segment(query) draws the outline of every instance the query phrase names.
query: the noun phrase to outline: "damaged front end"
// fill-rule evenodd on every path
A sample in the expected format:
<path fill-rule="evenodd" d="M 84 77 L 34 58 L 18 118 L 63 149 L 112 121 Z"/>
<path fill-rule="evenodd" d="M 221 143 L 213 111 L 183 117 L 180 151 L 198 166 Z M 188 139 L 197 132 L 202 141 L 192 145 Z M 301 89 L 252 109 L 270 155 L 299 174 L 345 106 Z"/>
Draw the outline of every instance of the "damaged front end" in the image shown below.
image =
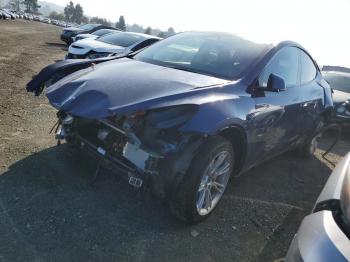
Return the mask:
<path fill-rule="evenodd" d="M 196 105 L 183 105 L 179 106 L 151 110 L 149 111 L 139 111 L 131 114 L 115 115 L 106 119 L 88 119 L 70 115 L 62 111 L 58 111 L 58 125 L 56 129 L 56 138 L 58 141 L 65 140 L 69 143 L 74 144 L 81 148 L 86 150 L 96 156 L 117 171 L 123 173 L 125 178 L 127 178 L 130 184 L 136 187 L 141 187 L 147 179 L 154 177 L 163 182 L 162 191 L 164 191 L 167 184 L 173 184 L 180 181 L 188 168 L 195 151 L 201 143 L 204 136 L 197 134 L 193 134 L 181 132 L 181 127 L 192 118 L 198 109 Z"/>

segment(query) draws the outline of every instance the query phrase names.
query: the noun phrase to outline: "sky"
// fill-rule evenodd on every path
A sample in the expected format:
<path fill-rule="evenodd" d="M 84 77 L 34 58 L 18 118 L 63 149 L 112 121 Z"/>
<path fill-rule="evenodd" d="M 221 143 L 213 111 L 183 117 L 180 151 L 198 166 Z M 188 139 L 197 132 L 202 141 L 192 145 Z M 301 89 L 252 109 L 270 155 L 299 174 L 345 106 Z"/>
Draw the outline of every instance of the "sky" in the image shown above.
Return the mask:
<path fill-rule="evenodd" d="M 256 42 L 269 43 L 277 43 L 284 40 L 293 40 L 305 47 L 320 65 L 334 65 L 350 67 L 350 0 L 243 0 L 239 1 L 233 0 L 176 0 L 171 1 L 165 0 L 135 0 L 131 1 L 111 0 L 73 0 L 74 3 L 80 3 L 87 15 L 103 17 L 113 21 L 117 21 L 120 15 L 124 15 L 127 23 L 131 24 L 135 23 L 165 30 L 170 27 L 174 27 L 177 32 L 193 30 L 216 31 L 230 32 Z M 67 4 L 69 0 L 46 0 L 63 6 Z"/>

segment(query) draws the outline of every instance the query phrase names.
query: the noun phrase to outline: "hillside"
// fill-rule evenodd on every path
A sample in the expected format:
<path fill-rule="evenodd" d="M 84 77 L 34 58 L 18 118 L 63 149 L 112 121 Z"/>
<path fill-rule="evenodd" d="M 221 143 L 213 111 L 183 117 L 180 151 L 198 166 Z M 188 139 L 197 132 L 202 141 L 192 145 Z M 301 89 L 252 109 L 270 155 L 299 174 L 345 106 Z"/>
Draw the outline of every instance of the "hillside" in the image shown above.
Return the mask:
<path fill-rule="evenodd" d="M 59 13 L 63 13 L 64 11 L 64 7 L 50 2 L 42 1 L 38 1 L 38 2 L 41 7 L 39 10 L 39 12 L 46 16 L 47 16 L 53 11 L 55 11 Z"/>

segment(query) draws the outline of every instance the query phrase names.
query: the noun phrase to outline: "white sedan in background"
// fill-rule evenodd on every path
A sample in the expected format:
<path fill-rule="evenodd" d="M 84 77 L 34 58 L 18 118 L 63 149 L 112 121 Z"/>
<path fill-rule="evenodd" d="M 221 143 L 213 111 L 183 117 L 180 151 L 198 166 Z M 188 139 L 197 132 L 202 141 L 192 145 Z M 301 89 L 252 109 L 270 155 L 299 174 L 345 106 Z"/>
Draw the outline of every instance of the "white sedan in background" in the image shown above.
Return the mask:
<path fill-rule="evenodd" d="M 89 34 L 78 34 L 77 36 L 73 37 L 73 41 L 75 42 L 79 40 L 90 38 L 91 39 L 97 39 L 97 38 L 111 33 L 115 33 L 122 32 L 116 29 L 101 29 Z"/>
<path fill-rule="evenodd" d="M 105 35 L 96 39 L 92 39 L 88 38 L 73 43 L 69 48 L 69 52 L 66 57 L 66 59 L 87 59 L 85 58 L 94 59 L 118 55 L 118 56 L 122 56 L 137 51 L 146 47 L 162 39 L 151 35 L 129 32 L 118 32 Z"/>

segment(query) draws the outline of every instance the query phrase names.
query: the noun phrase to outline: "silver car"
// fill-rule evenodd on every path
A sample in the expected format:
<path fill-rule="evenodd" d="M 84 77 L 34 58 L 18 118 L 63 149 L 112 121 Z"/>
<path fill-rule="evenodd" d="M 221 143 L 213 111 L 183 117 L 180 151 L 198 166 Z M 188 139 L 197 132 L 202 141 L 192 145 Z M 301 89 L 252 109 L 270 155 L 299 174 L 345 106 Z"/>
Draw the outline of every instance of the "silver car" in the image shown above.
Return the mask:
<path fill-rule="evenodd" d="M 68 59 L 87 59 L 85 58 L 94 59 L 112 56 L 123 56 L 133 52 L 137 51 L 146 47 L 160 40 L 161 38 L 149 35 L 137 33 L 127 32 L 119 32 L 115 33 L 111 33 L 103 36 L 96 39 L 92 39 L 88 38 L 72 43 L 69 48 L 68 53 L 66 57 Z"/>
<path fill-rule="evenodd" d="M 350 152 L 345 157 L 334 170 L 327 182 L 317 201 L 312 213 L 305 217 L 297 233 L 294 238 L 287 254 L 286 261 L 294 262 L 305 261 L 317 262 L 328 261 L 350 261 Z"/>

